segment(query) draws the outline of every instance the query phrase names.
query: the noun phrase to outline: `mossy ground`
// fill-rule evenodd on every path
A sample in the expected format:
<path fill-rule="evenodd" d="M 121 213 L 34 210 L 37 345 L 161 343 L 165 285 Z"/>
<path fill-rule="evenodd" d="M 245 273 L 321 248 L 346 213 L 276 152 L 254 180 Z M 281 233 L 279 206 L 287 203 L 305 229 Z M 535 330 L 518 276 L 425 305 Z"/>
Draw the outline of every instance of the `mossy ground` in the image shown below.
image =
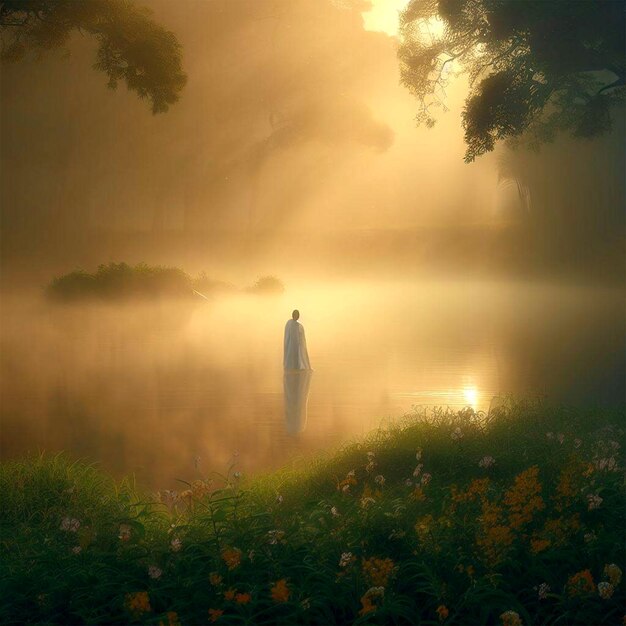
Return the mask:
<path fill-rule="evenodd" d="M 622 624 L 626 594 L 621 572 L 625 564 L 623 533 L 626 526 L 622 453 L 624 412 L 578 411 L 531 402 L 510 404 L 488 417 L 468 410 L 413 416 L 308 464 L 248 481 L 236 475 L 234 466 L 227 474 L 193 482 L 178 493 L 144 494 L 129 481 L 117 483 L 95 468 L 57 455 L 3 463 L 0 475 L 2 506 L 0 533 L 2 553 L 0 622 L 10 624 L 236 624 L 582 624 Z"/>

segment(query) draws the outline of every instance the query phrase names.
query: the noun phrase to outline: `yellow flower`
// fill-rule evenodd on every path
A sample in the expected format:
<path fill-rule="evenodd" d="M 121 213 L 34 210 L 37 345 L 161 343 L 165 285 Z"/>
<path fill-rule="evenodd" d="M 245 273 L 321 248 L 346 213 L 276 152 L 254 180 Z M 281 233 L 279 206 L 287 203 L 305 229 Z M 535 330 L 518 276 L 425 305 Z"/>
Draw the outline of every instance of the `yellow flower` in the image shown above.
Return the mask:
<path fill-rule="evenodd" d="M 378 587 L 386 587 L 390 576 L 394 573 L 395 566 L 393 561 L 390 558 L 380 559 L 373 557 L 369 559 L 363 559 L 362 568 L 364 574 L 372 585 Z"/>
<path fill-rule="evenodd" d="M 522 622 L 520 617 L 518 613 L 514 611 L 507 611 L 500 615 L 503 626 L 522 626 Z"/>
<path fill-rule="evenodd" d="M 439 605 L 436 610 L 437 613 L 439 618 L 439 621 L 442 622 L 446 620 L 449 614 L 449 612 L 448 608 L 444 605 Z"/>
<path fill-rule="evenodd" d="M 210 622 L 214 623 L 223 615 L 224 611 L 219 609 L 214 609 L 210 608 L 209 610 L 208 608 L 209 620 Z"/>
<path fill-rule="evenodd" d="M 224 592 L 224 597 L 227 601 L 231 601 L 235 599 L 236 591 L 236 589 L 232 588 L 231 588 Z"/>
<path fill-rule="evenodd" d="M 136 617 L 140 616 L 144 613 L 149 612 L 152 610 L 150 605 L 148 593 L 144 591 L 140 592 L 128 593 L 125 597 L 125 608 Z"/>
<path fill-rule="evenodd" d="M 617 586 L 620 582 L 622 578 L 622 572 L 621 568 L 617 565 L 613 563 L 605 565 L 604 570 L 604 575 L 608 578 L 610 582 L 613 586 Z"/>
<path fill-rule="evenodd" d="M 289 601 L 290 591 L 288 588 L 286 583 L 286 579 L 279 579 L 271 588 L 271 595 L 272 599 L 276 602 L 285 602 Z"/>
<path fill-rule="evenodd" d="M 250 594 L 248 593 L 237 593 L 235 597 L 235 600 L 237 604 L 248 604 L 251 600 L 252 599 Z"/>
<path fill-rule="evenodd" d="M 220 575 L 216 572 L 212 572 L 209 576 L 209 581 L 212 586 L 219 586 L 222 582 L 222 576 Z"/>
<path fill-rule="evenodd" d="M 239 566 L 241 562 L 241 558 L 242 554 L 240 550 L 236 548 L 228 548 L 222 551 L 222 558 L 227 566 L 229 570 L 233 570 Z"/>
<path fill-rule="evenodd" d="M 536 512 L 544 509 L 545 505 L 541 496 L 542 486 L 538 479 L 539 469 L 537 465 L 532 467 L 520 473 L 515 479 L 514 486 L 505 493 L 504 502 L 509 508 L 510 526 L 517 531 L 530 522 Z"/>
<path fill-rule="evenodd" d="M 568 595 L 572 596 L 582 595 L 595 592 L 596 588 L 593 579 L 592 575 L 589 569 L 579 571 L 569 578 L 566 587 Z"/>

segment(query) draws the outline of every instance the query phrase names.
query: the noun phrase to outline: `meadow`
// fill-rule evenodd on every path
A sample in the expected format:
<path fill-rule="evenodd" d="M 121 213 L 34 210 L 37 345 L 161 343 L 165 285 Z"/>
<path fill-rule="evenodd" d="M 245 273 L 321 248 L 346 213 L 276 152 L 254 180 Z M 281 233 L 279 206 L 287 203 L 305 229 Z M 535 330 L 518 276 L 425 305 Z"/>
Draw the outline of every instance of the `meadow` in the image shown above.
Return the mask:
<path fill-rule="evenodd" d="M 146 493 L 129 478 L 118 482 L 90 463 L 47 454 L 2 463 L 0 477 L 2 500 L 0 534 L 3 567 L 0 572 L 1 622 L 5 624 L 359 624 L 495 624 L 506 626 L 541 624 L 623 624 L 626 595 L 622 571 L 625 566 L 624 529 L 626 525 L 623 467 L 624 412 L 549 406 L 541 401 L 510 401 L 487 415 L 469 409 L 412 414 L 334 452 L 300 461 L 282 471 L 248 479 L 237 470 L 237 457 L 224 472 L 190 478 L 177 492 Z"/>

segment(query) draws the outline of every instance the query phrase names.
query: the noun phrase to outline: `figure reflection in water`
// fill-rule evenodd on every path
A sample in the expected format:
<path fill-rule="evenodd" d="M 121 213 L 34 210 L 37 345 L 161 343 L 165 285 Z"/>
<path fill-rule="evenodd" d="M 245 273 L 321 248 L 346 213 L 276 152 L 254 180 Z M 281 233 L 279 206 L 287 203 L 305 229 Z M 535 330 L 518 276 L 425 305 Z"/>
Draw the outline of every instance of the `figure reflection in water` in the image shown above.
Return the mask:
<path fill-rule="evenodd" d="M 307 417 L 307 403 L 312 371 L 310 365 L 303 326 L 298 322 L 299 316 L 299 310 L 293 310 L 292 319 L 288 321 L 285 327 L 284 344 L 284 396 L 286 425 L 288 433 L 295 434 L 303 431 L 306 425 Z"/>

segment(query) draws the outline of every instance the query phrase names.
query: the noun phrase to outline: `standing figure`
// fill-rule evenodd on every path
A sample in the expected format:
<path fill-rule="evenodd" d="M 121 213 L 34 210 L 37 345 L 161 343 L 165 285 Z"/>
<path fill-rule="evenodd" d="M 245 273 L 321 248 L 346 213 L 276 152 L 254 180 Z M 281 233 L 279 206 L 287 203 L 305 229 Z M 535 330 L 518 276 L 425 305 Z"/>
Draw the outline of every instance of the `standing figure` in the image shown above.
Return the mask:
<path fill-rule="evenodd" d="M 285 327 L 284 342 L 284 359 L 283 364 L 285 370 L 311 370 L 306 344 L 304 329 L 302 325 L 297 321 L 299 318 L 299 310 L 294 310 L 292 314 L 292 319 L 287 322 Z"/>

